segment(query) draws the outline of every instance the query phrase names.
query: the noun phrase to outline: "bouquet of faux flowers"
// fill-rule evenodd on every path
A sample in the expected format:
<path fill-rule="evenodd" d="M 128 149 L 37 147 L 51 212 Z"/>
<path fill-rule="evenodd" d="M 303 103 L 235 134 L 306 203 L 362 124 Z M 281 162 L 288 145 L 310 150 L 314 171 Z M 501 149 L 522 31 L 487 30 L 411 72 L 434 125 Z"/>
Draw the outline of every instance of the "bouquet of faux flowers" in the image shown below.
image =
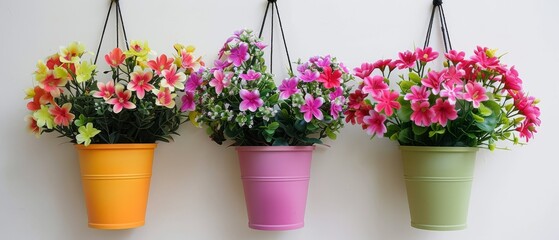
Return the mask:
<path fill-rule="evenodd" d="M 344 66 L 329 56 L 311 58 L 310 62 L 299 64 L 298 75 L 285 79 L 278 88 L 271 74 L 267 73 L 263 57 L 265 45 L 248 30 L 240 30 L 228 39 L 220 51 L 213 67 L 189 76 L 185 96 L 197 101 L 183 101 L 183 110 L 191 112 L 190 116 L 199 124 L 206 126 L 211 139 L 219 144 L 231 138 L 236 146 L 250 146 L 287 145 L 294 146 L 321 143 L 320 139 L 326 137 L 335 138 L 338 131 L 343 125 L 343 116 L 349 91 L 345 84 L 353 78 Z"/>
<path fill-rule="evenodd" d="M 399 53 L 399 60 L 379 60 L 374 63 L 364 63 L 355 69 L 355 75 L 364 80 L 356 90 L 350 94 L 349 110 L 345 112 L 348 122 L 360 124 L 370 135 L 385 136 L 398 141 L 400 145 L 423 146 L 486 146 L 493 151 L 496 140 L 509 140 L 516 144 L 520 143 L 516 133 L 527 141 L 531 138 L 540 124 L 538 102 L 535 98 L 526 94 L 522 87 L 522 82 L 514 66 L 510 67 L 501 63 L 501 57 L 497 57 L 495 51 L 487 48 L 478 47 L 470 58 L 465 58 L 465 53 L 452 50 L 445 54 L 444 67 L 439 71 L 428 69 L 426 64 L 438 58 L 438 53 L 428 47 L 424 49 L 417 48 L 415 52 L 408 51 Z M 389 89 L 389 78 L 396 68 L 403 71 L 397 83 L 400 88 L 399 92 Z M 378 69 L 379 74 L 372 74 Z"/>
<path fill-rule="evenodd" d="M 66 47 L 61 48 L 59 52 L 38 63 L 35 77 L 37 84 L 34 88 L 28 89 L 26 99 L 33 99 L 26 106 L 32 112 L 28 117 L 29 129 L 38 136 L 46 132 L 57 132 L 61 136 L 70 138 L 70 142 L 87 145 L 94 143 L 152 143 L 156 141 L 169 141 L 185 118 L 175 103 L 178 90 L 184 89 L 184 82 L 190 73 L 197 70 L 203 62 L 192 55 L 193 48 L 175 44 L 177 55 L 174 59 L 163 54 L 152 60 L 147 59 L 151 51 L 146 42 L 132 41 L 129 50 L 123 52 L 120 48 L 116 48 L 106 55 L 105 59 L 112 69 L 104 73 L 112 73 L 106 83 L 95 80 L 96 66 L 83 58 L 86 53 L 84 45 L 75 42 Z"/>

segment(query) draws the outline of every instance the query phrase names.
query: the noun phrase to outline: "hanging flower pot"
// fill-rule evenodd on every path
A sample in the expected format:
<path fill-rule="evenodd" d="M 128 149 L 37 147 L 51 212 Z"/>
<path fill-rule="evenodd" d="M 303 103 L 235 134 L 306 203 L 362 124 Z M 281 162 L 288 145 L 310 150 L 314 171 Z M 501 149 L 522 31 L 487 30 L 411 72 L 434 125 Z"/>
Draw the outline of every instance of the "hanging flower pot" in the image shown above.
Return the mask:
<path fill-rule="evenodd" d="M 144 225 L 151 176 L 154 151 L 156 144 L 92 144 L 88 146 L 76 145 L 80 165 L 82 181 L 88 215 L 89 227 L 101 229 L 125 229 L 138 227 Z"/>
<path fill-rule="evenodd" d="M 311 165 L 312 153 L 315 147 L 311 146 L 255 146 L 251 147 L 236 147 L 238 154 L 250 228 L 262 230 L 289 230 L 303 227 Z"/>
<path fill-rule="evenodd" d="M 470 194 L 477 148 L 461 147 L 427 147 L 401 146 L 404 173 L 411 218 L 411 225 L 417 228 L 431 230 L 458 230 L 466 228 Z"/>

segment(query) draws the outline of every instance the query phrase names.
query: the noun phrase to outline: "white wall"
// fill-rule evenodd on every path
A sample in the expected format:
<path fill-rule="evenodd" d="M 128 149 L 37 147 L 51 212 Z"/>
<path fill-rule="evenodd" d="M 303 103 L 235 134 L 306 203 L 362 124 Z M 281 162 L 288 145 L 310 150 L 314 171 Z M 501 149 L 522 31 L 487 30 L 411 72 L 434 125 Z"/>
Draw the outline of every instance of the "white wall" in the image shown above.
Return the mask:
<path fill-rule="evenodd" d="M 207 138 L 203 130 L 184 125 L 173 144 L 160 144 L 156 152 L 146 223 L 144 227 L 132 230 L 106 231 L 88 228 L 75 150 L 72 145 L 52 135 L 44 135 L 39 139 L 26 133 L 23 119 L 26 113 L 23 90 L 31 85 L 35 63 L 71 41 L 81 40 L 94 52 L 109 1 L 64 0 L 50 1 L 18 1 L 0 0 L 1 95 L 2 123 L 0 127 L 0 239 L 136 239 L 353 239 L 431 239 L 493 239 L 559 239 L 559 182 L 556 175 L 559 164 L 555 149 L 559 135 L 557 97 L 559 56 L 559 2 L 550 0 L 517 1 L 493 0 L 444 1 L 453 47 L 470 52 L 479 44 L 509 52 L 504 61 L 517 67 L 529 92 L 541 99 L 542 125 L 535 139 L 526 146 L 515 146 L 512 151 L 480 151 L 477 161 L 467 229 L 453 232 L 432 232 L 411 228 L 397 143 L 382 139 L 371 139 L 357 126 L 346 126 L 336 142 L 329 141 L 331 148 L 319 147 L 314 156 L 306 216 L 306 225 L 303 229 L 284 232 L 265 232 L 248 229 L 239 171 L 234 150 L 216 145 Z M 279 6 L 293 58 L 331 53 L 352 67 L 364 61 L 395 57 L 397 52 L 422 45 L 431 5 L 429 0 L 386 1 L 330 0 L 313 1 L 279 0 Z M 207 61 L 211 62 L 222 43 L 234 30 L 244 27 L 258 29 L 265 5 L 265 0 L 206 1 L 179 1 L 122 0 L 121 4 L 129 38 L 149 40 L 151 47 L 160 53 L 171 52 L 173 43 L 195 44 Z M 108 39 L 102 50 L 103 54 L 114 46 L 114 21 L 110 21 Z M 442 49 L 440 34 L 436 32 L 432 41 L 434 47 Z M 285 77 L 284 64 L 273 67 L 281 78 Z M 285 56 L 278 54 L 275 63 L 285 62 Z M 280 44 L 274 52 L 281 53 Z"/>

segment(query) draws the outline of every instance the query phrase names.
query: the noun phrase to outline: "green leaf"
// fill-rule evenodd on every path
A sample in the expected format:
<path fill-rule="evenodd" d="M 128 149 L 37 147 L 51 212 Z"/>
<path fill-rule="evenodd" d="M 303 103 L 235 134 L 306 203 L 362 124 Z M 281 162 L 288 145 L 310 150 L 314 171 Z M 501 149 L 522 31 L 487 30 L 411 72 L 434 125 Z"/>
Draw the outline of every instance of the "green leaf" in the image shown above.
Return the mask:
<path fill-rule="evenodd" d="M 429 137 L 432 137 L 437 134 L 444 134 L 446 130 L 446 129 L 443 128 L 441 129 L 430 131 L 429 132 Z"/>
<path fill-rule="evenodd" d="M 478 109 L 479 113 L 483 116 L 486 117 L 492 114 L 493 113 L 491 109 L 487 108 L 483 103 L 480 103 L 480 105 Z"/>
<path fill-rule="evenodd" d="M 322 141 L 320 139 L 316 138 L 304 138 L 303 141 L 307 143 L 316 144 L 322 144 Z"/>
<path fill-rule="evenodd" d="M 401 107 L 396 113 L 398 118 L 403 122 L 409 122 L 413 111 L 411 108 L 410 102 L 405 100 L 403 97 L 399 97 L 398 100 L 399 104 L 400 102 Z"/>
<path fill-rule="evenodd" d="M 475 123 L 477 127 L 486 132 L 491 132 L 496 128 L 497 124 L 497 118 L 494 114 L 489 115 L 491 116 L 485 117 L 483 122 L 477 122 Z"/>
<path fill-rule="evenodd" d="M 278 138 L 274 140 L 272 144 L 274 146 L 288 146 L 288 144 L 287 140 L 286 140 L 283 138 Z"/>
<path fill-rule="evenodd" d="M 336 133 L 333 132 L 330 128 L 326 128 L 325 132 L 328 137 L 329 138 L 333 140 L 336 140 L 337 136 Z"/>
<path fill-rule="evenodd" d="M 510 104 L 505 105 L 505 108 L 507 112 L 511 111 L 512 107 L 513 109 L 514 104 L 510 103 Z"/>
<path fill-rule="evenodd" d="M 411 87 L 415 85 L 415 83 L 411 81 L 402 81 L 398 83 L 399 86 L 402 91 L 402 92 L 406 92 L 410 90 Z"/>
<path fill-rule="evenodd" d="M 273 104 L 277 103 L 279 99 L 279 94 L 277 93 L 273 95 L 268 98 L 268 102 L 272 103 Z"/>
<path fill-rule="evenodd" d="M 476 114 L 472 113 L 471 114 L 475 121 L 479 123 L 483 123 L 485 121 L 484 118 Z"/>
<path fill-rule="evenodd" d="M 414 124 L 412 124 L 412 129 L 414 134 L 417 135 L 421 135 L 425 133 L 428 129 L 429 128 L 425 127 L 418 126 Z"/>
<path fill-rule="evenodd" d="M 410 72 L 409 75 L 409 79 L 414 82 L 416 83 L 420 83 L 422 79 L 419 75 L 414 72 Z"/>
<path fill-rule="evenodd" d="M 398 140 L 399 142 L 404 144 L 409 143 L 409 128 L 403 128 L 398 134 Z"/>

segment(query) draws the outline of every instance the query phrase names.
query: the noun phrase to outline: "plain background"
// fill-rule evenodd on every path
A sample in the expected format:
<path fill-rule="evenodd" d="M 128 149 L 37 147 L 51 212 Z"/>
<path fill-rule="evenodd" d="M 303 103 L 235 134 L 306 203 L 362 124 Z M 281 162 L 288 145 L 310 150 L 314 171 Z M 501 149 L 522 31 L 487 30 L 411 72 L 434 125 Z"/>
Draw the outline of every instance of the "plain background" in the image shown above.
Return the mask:
<path fill-rule="evenodd" d="M 282 232 L 255 231 L 248 228 L 239 170 L 234 149 L 216 145 L 208 139 L 203 130 L 185 125 L 173 144 L 158 144 L 145 227 L 130 230 L 106 231 L 88 228 L 76 152 L 70 143 L 53 135 L 43 135 L 39 140 L 26 132 L 24 89 L 31 86 L 36 62 L 72 41 L 83 41 L 92 53 L 96 50 L 109 0 L 8 1 L 0 0 L 1 91 L 0 198 L 0 239 L 105 239 L 255 239 L 400 239 L 446 239 L 529 239 L 548 240 L 559 239 L 559 182 L 557 178 L 558 161 L 555 148 L 559 134 L 558 119 L 559 14 L 559 2 L 550 0 L 517 1 L 493 0 L 445 1 L 444 5 L 454 48 L 471 53 L 478 44 L 509 53 L 502 60 L 517 68 L 528 92 L 541 99 L 542 124 L 536 137 L 527 146 L 513 146 L 511 150 L 479 151 L 471 197 L 468 228 L 462 231 L 442 232 L 418 230 L 409 226 L 409 216 L 398 145 L 386 139 L 371 139 L 357 126 L 346 125 L 336 141 L 326 141 L 331 147 L 319 146 L 314 155 L 306 215 L 306 226 L 298 230 Z M 398 52 L 422 46 L 431 8 L 430 0 L 383 1 L 333 0 L 278 0 L 292 59 L 307 58 L 314 55 L 332 54 L 352 68 L 365 61 L 396 57 Z M 129 39 L 146 39 L 157 53 L 172 53 L 172 43 L 196 44 L 198 54 L 211 64 L 224 40 L 239 28 L 259 29 L 266 0 L 238 0 L 234 1 L 122 0 L 121 5 Z M 286 58 L 280 44 L 280 34 L 276 31 L 274 65 L 278 81 L 286 76 Z M 115 46 L 114 15 L 111 15 L 106 40 L 101 51 L 104 55 Z M 440 31 L 434 31 L 431 46 L 442 51 Z"/>

